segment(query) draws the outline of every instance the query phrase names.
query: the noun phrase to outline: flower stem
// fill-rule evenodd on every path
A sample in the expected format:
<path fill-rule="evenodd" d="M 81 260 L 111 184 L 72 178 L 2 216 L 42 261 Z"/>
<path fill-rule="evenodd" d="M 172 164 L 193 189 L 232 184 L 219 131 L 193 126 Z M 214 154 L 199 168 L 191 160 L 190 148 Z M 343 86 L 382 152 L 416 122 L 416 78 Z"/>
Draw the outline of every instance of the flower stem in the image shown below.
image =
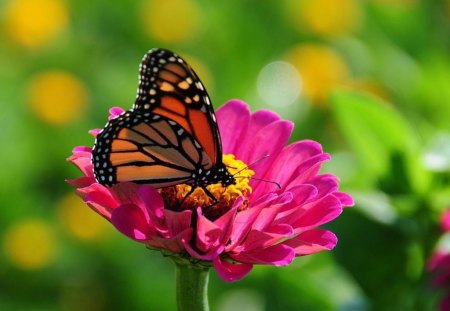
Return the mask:
<path fill-rule="evenodd" d="M 176 263 L 176 292 L 178 311 L 208 311 L 209 309 L 207 293 L 207 289 L 209 277 L 209 268 L 204 268 L 194 267 L 190 265 Z"/>

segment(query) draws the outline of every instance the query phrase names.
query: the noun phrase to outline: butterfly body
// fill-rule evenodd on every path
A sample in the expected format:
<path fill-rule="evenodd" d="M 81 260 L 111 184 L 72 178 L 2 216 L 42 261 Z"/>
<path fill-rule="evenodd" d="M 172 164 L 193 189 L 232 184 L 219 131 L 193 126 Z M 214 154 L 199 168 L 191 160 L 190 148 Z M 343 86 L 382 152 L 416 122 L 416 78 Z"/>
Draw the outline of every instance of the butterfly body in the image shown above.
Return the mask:
<path fill-rule="evenodd" d="M 172 52 L 161 49 L 154 49 L 145 55 L 140 67 L 140 80 L 137 97 L 133 108 L 110 120 L 97 136 L 92 153 L 92 160 L 95 177 L 99 183 L 108 186 L 127 181 L 152 185 L 157 189 L 184 183 L 192 185 L 192 191 L 198 187 L 203 188 L 207 194 L 211 196 L 205 187 L 211 184 L 220 183 L 225 187 L 235 183 L 235 179 L 227 170 L 222 161 L 222 149 L 220 136 L 213 109 L 208 94 L 198 77 L 185 61 Z"/>

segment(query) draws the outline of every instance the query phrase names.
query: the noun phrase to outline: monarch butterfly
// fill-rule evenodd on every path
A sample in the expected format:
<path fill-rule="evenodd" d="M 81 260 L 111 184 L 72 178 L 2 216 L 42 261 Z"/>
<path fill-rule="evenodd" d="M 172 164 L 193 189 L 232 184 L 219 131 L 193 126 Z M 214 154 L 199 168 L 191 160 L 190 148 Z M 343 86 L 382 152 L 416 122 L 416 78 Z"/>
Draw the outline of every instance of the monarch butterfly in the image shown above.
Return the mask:
<path fill-rule="evenodd" d="M 138 94 L 132 108 L 108 122 L 101 132 L 97 135 L 92 152 L 92 161 L 96 180 L 101 184 L 107 186 L 126 181 L 148 184 L 156 188 L 161 188 L 186 183 L 193 185 L 191 190 L 185 197 L 189 196 L 197 187 L 201 187 L 210 198 L 217 202 L 217 200 L 205 187 L 211 184 L 220 183 L 225 187 L 236 183 L 235 179 L 227 170 L 222 161 L 222 152 L 221 139 L 211 101 L 202 83 L 195 72 L 183 59 L 173 52 L 162 49 L 152 49 L 144 57 L 140 66 Z"/>

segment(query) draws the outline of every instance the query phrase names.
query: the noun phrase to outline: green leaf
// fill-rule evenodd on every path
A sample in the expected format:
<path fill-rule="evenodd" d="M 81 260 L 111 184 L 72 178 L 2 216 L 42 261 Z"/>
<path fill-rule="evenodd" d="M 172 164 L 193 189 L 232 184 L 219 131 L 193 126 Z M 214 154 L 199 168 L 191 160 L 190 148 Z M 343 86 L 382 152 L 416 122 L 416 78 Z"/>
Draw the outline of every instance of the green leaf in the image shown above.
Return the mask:
<path fill-rule="evenodd" d="M 331 98 L 332 107 L 334 116 L 344 136 L 358 159 L 358 163 L 364 175 L 373 182 L 385 176 L 392 175 L 393 168 L 392 159 L 399 153 L 404 161 L 404 169 L 411 188 L 418 193 L 423 193 L 430 185 L 430 176 L 423 167 L 421 161 L 421 149 L 417 135 L 410 125 L 391 105 L 381 100 L 363 93 L 353 91 L 341 90 L 334 93 Z"/>

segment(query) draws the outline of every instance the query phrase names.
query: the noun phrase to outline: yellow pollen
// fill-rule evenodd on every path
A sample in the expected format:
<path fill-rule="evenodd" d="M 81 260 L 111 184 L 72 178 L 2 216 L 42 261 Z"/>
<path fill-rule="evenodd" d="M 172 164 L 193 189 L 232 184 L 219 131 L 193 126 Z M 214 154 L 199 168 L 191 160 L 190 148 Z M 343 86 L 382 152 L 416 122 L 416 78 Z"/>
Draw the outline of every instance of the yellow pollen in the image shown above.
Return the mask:
<path fill-rule="evenodd" d="M 248 168 L 244 162 L 240 160 L 236 160 L 233 154 L 223 155 L 223 161 L 229 173 L 235 177 L 235 184 L 225 187 L 220 183 L 209 185 L 206 187 L 217 200 L 216 204 L 205 192 L 202 188 L 198 187 L 194 191 L 189 197 L 185 198 L 191 189 L 191 185 L 185 184 L 176 185 L 174 190 L 171 191 L 167 188 L 162 190 L 163 196 L 170 207 L 185 209 L 194 209 L 200 206 L 205 207 L 204 212 L 208 214 L 208 218 L 214 219 L 219 217 L 231 208 L 238 197 L 243 196 L 245 201 L 244 206 L 240 208 L 245 210 L 247 198 L 252 191 L 250 184 L 249 186 L 250 178 L 254 175 L 254 171 Z M 185 199 L 182 207 L 176 206 L 176 202 L 180 202 Z"/>

